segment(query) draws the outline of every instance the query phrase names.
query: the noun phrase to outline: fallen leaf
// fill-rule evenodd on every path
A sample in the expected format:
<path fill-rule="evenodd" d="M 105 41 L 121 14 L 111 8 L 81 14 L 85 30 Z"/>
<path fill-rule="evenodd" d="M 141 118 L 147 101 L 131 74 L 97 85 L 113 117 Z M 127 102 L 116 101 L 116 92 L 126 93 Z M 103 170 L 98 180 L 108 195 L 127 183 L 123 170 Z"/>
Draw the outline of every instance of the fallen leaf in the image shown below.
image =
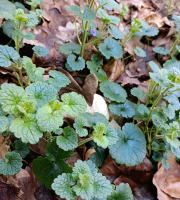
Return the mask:
<path fill-rule="evenodd" d="M 109 81 L 115 81 L 122 73 L 123 75 L 124 70 L 124 66 L 121 61 L 120 59 L 116 59 L 112 58 L 103 68 L 103 69 L 106 73 L 108 77 Z"/>
<path fill-rule="evenodd" d="M 153 183 L 156 187 L 158 192 L 158 199 L 161 200 L 169 200 L 180 199 L 180 165 L 176 162 L 176 158 L 173 154 L 169 154 L 170 157 L 168 161 L 170 165 L 170 169 L 168 170 L 167 170 L 163 167 L 162 163 L 159 163 L 158 167 L 158 171 L 156 173 L 153 178 Z"/>
<path fill-rule="evenodd" d="M 117 78 L 115 82 L 117 83 L 121 83 L 121 86 L 124 86 L 128 84 L 133 85 L 139 85 L 142 83 L 137 79 L 139 78 L 133 78 L 129 77 L 126 73 L 123 73 L 118 79 Z"/>
<path fill-rule="evenodd" d="M 4 158 L 5 156 L 8 152 L 8 148 L 10 148 L 6 145 L 6 141 L 0 132 L 0 159 Z"/>
<path fill-rule="evenodd" d="M 58 69 L 59 71 L 63 73 L 70 79 L 71 83 L 65 87 L 60 89 L 59 94 L 60 96 L 65 93 L 74 91 L 75 92 L 82 95 L 86 100 L 89 106 L 91 106 L 93 102 L 94 96 L 95 92 L 96 93 L 98 85 L 98 81 L 95 75 L 93 74 L 89 74 L 86 78 L 84 82 L 84 84 L 82 88 L 80 86 L 68 72 L 62 69 Z"/>
<path fill-rule="evenodd" d="M 0 18 L 0 27 L 1 27 L 3 20 L 3 18 Z"/>
<path fill-rule="evenodd" d="M 89 149 L 86 153 L 85 158 L 86 162 L 92 154 L 96 152 L 96 150 L 94 149 Z"/>
<path fill-rule="evenodd" d="M 81 157 L 78 152 L 74 152 L 72 156 L 66 160 L 66 163 L 70 165 L 72 167 L 74 167 L 75 162 L 80 159 L 81 159 Z"/>
<path fill-rule="evenodd" d="M 40 138 L 39 142 L 35 144 L 29 144 L 30 149 L 34 152 L 43 156 L 47 155 L 46 154 L 46 146 L 48 142 L 44 138 Z"/>

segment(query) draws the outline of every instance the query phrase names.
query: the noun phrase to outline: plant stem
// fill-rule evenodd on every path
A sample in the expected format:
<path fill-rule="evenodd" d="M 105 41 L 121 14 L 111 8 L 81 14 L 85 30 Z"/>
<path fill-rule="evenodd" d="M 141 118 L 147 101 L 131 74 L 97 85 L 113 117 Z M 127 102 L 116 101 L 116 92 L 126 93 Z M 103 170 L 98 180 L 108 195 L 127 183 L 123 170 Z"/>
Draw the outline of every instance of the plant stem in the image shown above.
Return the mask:
<path fill-rule="evenodd" d="M 93 137 L 89 137 L 91 138 L 88 138 L 79 142 L 78 145 L 78 147 L 88 142 L 93 140 Z"/>
<path fill-rule="evenodd" d="M 167 18 L 171 9 L 172 1 L 173 0 L 169 0 L 167 8 L 167 13 L 166 16 L 167 14 Z"/>
<path fill-rule="evenodd" d="M 170 50 L 170 53 L 173 53 L 174 49 L 175 49 L 177 44 L 179 43 L 180 37 L 180 32 L 179 32 L 175 41 L 172 46 Z"/>
<path fill-rule="evenodd" d="M 18 81 L 21 87 L 23 87 L 23 85 L 19 78 L 18 74 L 17 73 L 13 64 L 12 62 L 11 66 L 13 70 Z"/>
<path fill-rule="evenodd" d="M 158 98 L 156 99 L 151 108 L 151 110 L 149 114 L 148 118 L 146 122 L 145 130 L 149 129 L 148 128 L 148 125 L 150 121 L 152 114 L 154 110 L 154 109 L 158 103 L 159 101 L 162 97 L 170 88 L 169 87 L 166 89 L 165 90 L 163 93 L 159 94 Z"/>
<path fill-rule="evenodd" d="M 80 54 L 80 57 L 84 57 L 84 52 L 86 44 L 87 37 L 88 35 L 87 31 L 89 27 L 90 22 L 86 21 L 84 31 L 82 42 Z M 92 0 L 90 6 L 90 10 L 92 8 L 95 0 Z"/>

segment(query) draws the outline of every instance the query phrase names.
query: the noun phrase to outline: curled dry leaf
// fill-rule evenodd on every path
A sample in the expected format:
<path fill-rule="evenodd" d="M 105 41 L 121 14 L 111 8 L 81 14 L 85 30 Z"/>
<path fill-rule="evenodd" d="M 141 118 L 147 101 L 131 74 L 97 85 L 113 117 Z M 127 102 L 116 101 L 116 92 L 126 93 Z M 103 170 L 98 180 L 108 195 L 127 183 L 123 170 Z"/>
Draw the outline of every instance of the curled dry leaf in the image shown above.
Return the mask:
<path fill-rule="evenodd" d="M 5 142 L 4 138 L 0 132 L 0 159 L 4 158 L 5 156 L 8 152 L 8 146 L 6 144 L 6 140 Z"/>
<path fill-rule="evenodd" d="M 70 79 L 71 83 L 65 87 L 60 90 L 59 94 L 60 96 L 65 93 L 72 92 L 72 91 L 77 92 L 77 93 L 83 95 L 86 100 L 89 106 L 92 106 L 94 97 L 95 92 L 96 93 L 98 85 L 98 81 L 95 75 L 93 74 L 89 74 L 86 78 L 82 89 L 80 86 L 68 72 L 62 69 L 59 69 L 59 71 L 63 73 Z"/>
<path fill-rule="evenodd" d="M 145 158 L 141 164 L 132 167 L 128 167 L 125 165 L 118 165 L 114 160 L 111 156 L 107 156 L 109 157 L 105 160 L 104 164 L 101 169 L 102 174 L 109 178 L 109 179 L 113 181 L 120 176 L 123 176 L 129 178 L 134 182 L 137 184 L 140 184 L 150 182 L 152 179 L 153 173 L 152 169 L 152 165 L 150 161 L 146 158 Z"/>
<path fill-rule="evenodd" d="M 112 58 L 103 68 L 106 73 L 108 77 L 109 81 L 115 81 L 122 73 L 123 75 L 124 70 L 124 66 L 121 61 L 120 59 L 116 59 Z"/>
<path fill-rule="evenodd" d="M 46 146 L 48 142 L 44 138 L 40 138 L 39 142 L 35 144 L 29 144 L 30 149 L 34 152 L 43 156 L 47 155 L 46 154 Z"/>
<path fill-rule="evenodd" d="M 86 153 L 85 158 L 86 162 L 92 154 L 96 152 L 96 150 L 94 149 L 89 149 Z"/>
<path fill-rule="evenodd" d="M 3 18 L 0 18 L 0 27 L 1 27 L 3 20 Z"/>
<path fill-rule="evenodd" d="M 169 159 L 170 168 L 171 169 L 167 170 L 163 167 L 162 163 L 159 163 L 158 167 L 158 171 L 156 173 L 153 178 L 153 183 L 156 187 L 158 192 L 158 199 L 161 200 L 173 200 L 180 199 L 180 165 L 176 162 L 176 158 L 173 154 L 169 154 L 170 158 Z"/>

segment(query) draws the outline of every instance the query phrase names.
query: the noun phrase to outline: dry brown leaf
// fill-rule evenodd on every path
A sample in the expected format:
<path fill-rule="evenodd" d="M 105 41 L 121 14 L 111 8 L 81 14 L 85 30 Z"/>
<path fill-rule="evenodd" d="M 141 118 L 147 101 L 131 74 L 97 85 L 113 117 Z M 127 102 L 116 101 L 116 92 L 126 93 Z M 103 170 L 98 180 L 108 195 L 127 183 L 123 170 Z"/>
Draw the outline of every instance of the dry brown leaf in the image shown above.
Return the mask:
<path fill-rule="evenodd" d="M 0 18 L 0 28 L 2 26 L 3 18 Z"/>
<path fill-rule="evenodd" d="M 74 152 L 72 156 L 66 160 L 66 163 L 70 165 L 72 167 L 74 167 L 74 163 L 78 160 L 82 158 L 81 157 L 78 152 Z"/>
<path fill-rule="evenodd" d="M 86 162 L 92 154 L 96 152 L 96 150 L 94 149 L 89 149 L 86 153 L 85 158 Z"/>
<path fill-rule="evenodd" d="M 113 180 L 121 175 L 123 175 L 129 178 L 138 184 L 146 183 L 151 181 L 152 179 L 153 172 L 152 169 L 152 165 L 150 161 L 146 158 L 145 158 L 141 164 L 132 167 L 128 167 L 125 165 L 119 165 L 112 159 L 110 155 L 109 155 L 107 159 L 105 161 L 101 169 L 102 174 L 109 178 L 111 180 Z"/>
<path fill-rule="evenodd" d="M 89 74 L 86 78 L 82 89 L 80 86 L 68 72 L 62 69 L 59 69 L 59 71 L 63 73 L 70 79 L 71 83 L 65 87 L 60 90 L 59 94 L 60 96 L 65 93 L 74 91 L 75 92 L 82 95 L 86 100 L 89 106 L 92 106 L 93 101 L 94 97 L 95 92 L 96 93 L 98 85 L 98 81 L 97 77 L 93 74 Z"/>
<path fill-rule="evenodd" d="M 133 85 L 133 84 L 138 85 L 142 84 L 141 83 L 138 79 L 139 78 L 133 78 L 129 77 L 126 73 L 124 73 L 114 82 L 119 83 L 121 83 L 122 86 L 124 86 L 128 84 Z"/>
<path fill-rule="evenodd" d="M 121 61 L 120 59 L 116 59 L 112 58 L 103 68 L 103 69 L 106 73 L 108 77 L 109 81 L 115 81 L 120 75 L 124 73 L 124 66 Z"/>
<path fill-rule="evenodd" d="M 6 145 L 6 141 L 0 132 L 0 159 L 4 158 L 5 156 L 8 152 L 8 148 L 10 148 Z"/>
<path fill-rule="evenodd" d="M 131 55 L 135 54 L 134 53 L 134 49 L 138 46 L 142 48 L 144 47 L 144 44 L 140 42 L 141 38 L 142 37 L 134 37 L 132 38 L 127 42 L 124 44 L 124 50 L 127 52 Z"/>
<path fill-rule="evenodd" d="M 171 169 L 167 170 L 163 167 L 162 163 L 159 163 L 158 170 L 154 176 L 153 181 L 153 183 L 156 187 L 158 191 L 158 199 L 161 200 L 169 200 L 180 199 L 180 165 L 176 162 L 176 158 L 173 154 L 169 154 L 170 158 L 169 159 L 170 168 Z"/>
<path fill-rule="evenodd" d="M 34 152 L 43 156 L 47 155 L 46 154 L 46 146 L 48 142 L 44 138 L 40 138 L 39 142 L 35 144 L 29 144 L 30 149 Z"/>

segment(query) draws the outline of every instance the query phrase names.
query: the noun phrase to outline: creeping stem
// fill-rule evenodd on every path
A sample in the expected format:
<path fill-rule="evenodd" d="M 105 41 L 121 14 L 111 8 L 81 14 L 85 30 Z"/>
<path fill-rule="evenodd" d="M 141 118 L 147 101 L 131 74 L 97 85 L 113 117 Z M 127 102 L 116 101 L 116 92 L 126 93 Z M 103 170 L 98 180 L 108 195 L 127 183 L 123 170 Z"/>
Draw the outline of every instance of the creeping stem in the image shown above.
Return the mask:
<path fill-rule="evenodd" d="M 88 142 L 93 140 L 93 138 L 91 137 L 89 138 L 88 138 L 79 142 L 78 145 L 78 147 Z"/>

